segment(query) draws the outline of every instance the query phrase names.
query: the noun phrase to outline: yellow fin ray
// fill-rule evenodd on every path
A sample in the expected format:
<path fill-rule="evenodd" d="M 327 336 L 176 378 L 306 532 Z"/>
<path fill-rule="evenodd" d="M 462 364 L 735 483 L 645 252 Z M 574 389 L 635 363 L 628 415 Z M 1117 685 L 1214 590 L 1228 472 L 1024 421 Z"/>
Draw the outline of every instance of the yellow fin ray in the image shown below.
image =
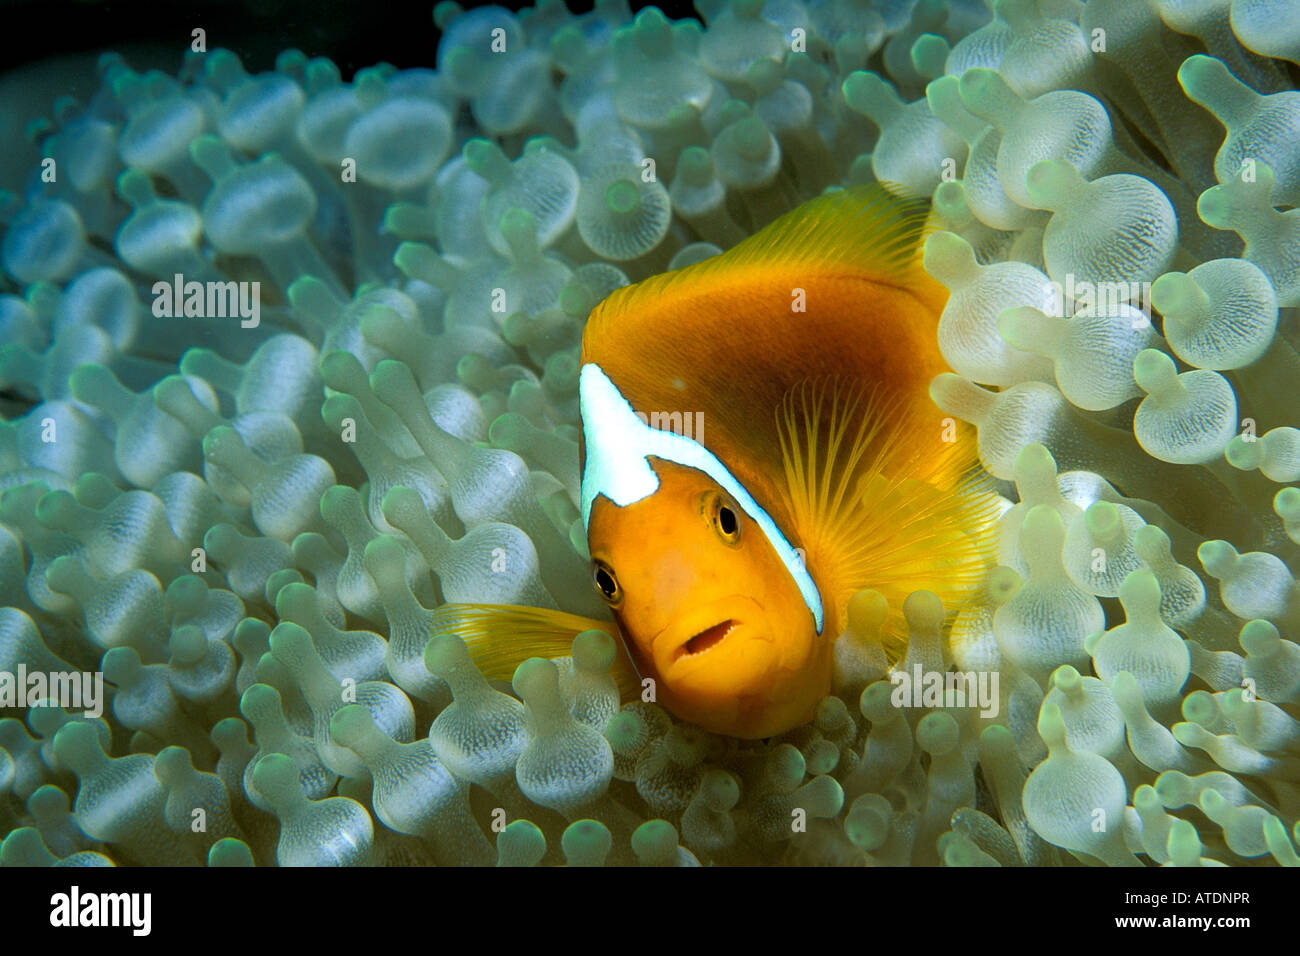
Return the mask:
<path fill-rule="evenodd" d="M 937 593 L 951 617 L 979 586 L 988 568 L 995 564 L 997 503 L 985 476 L 973 468 L 977 461 L 973 436 L 957 432 L 955 442 L 940 441 L 939 418 L 929 418 L 905 400 L 836 380 L 804 381 L 789 392 L 776 413 L 794 545 L 804 548 L 806 564 L 820 588 L 829 618 L 843 624 L 848 598 L 865 587 L 882 592 L 891 608 L 881 636 L 888 659 L 899 660 L 906 648 L 908 633 L 900 608 L 909 593 L 922 589 Z"/>
<path fill-rule="evenodd" d="M 613 624 L 555 610 L 515 605 L 465 604 L 446 604 L 434 609 L 431 634 L 453 633 L 463 640 L 476 667 L 489 680 L 511 681 L 518 665 L 528 658 L 538 657 L 547 659 L 571 655 L 573 639 L 580 633 L 589 630 L 601 630 L 613 636 L 620 650 L 610 670 L 624 702 L 639 698 L 641 687 L 640 680 Z"/>

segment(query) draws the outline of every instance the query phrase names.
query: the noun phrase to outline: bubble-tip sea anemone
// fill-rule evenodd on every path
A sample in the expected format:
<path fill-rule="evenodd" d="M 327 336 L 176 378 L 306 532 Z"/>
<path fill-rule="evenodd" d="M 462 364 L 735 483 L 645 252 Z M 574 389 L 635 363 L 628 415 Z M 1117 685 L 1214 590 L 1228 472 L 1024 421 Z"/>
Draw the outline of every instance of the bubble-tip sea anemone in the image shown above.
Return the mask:
<path fill-rule="evenodd" d="M 885 5 L 700 0 L 703 25 L 610 1 L 578 16 L 552 1 L 527 12 L 439 3 L 436 70 L 362 69 L 347 83 L 332 62 L 287 50 L 268 73 L 249 74 L 229 50 L 189 54 L 178 79 L 102 56 L 99 91 L 33 128 L 46 165 L 0 198 L 0 386 L 0 675 L 101 672 L 109 688 L 101 717 L 65 702 L 9 710 L 0 723 L 0 861 L 5 865 L 414 863 L 532 865 L 755 863 L 1045 865 L 1073 857 L 1116 865 L 1296 864 L 1296 764 L 1300 754 L 1300 511 L 1294 325 L 1300 257 L 1295 31 L 1277 3 L 1223 4 L 1194 18 L 1182 4 L 1013 0 Z M 969 605 L 951 609 L 918 592 L 903 607 L 912 640 L 892 673 L 875 640 L 890 608 L 874 591 L 855 596 L 836 648 L 835 690 L 808 725 L 760 743 L 706 735 L 645 700 L 619 705 L 609 635 L 588 630 L 556 661 L 492 656 L 433 629 L 441 602 L 515 603 L 597 615 L 577 508 L 577 342 L 588 311 L 614 288 L 726 249 L 803 199 L 876 176 L 932 199 L 939 227 L 924 245 L 925 268 L 950 290 L 938 342 L 952 369 L 930 388 L 939 410 L 977 425 L 981 460 L 1005 496 L 997 566 Z M 914 668 L 1000 677 L 990 700 L 895 702 L 898 676 Z M 178 274 L 231 297 L 220 315 L 177 290 L 178 315 L 159 310 Z M 234 311 L 242 282 L 261 290 L 257 316 Z"/>

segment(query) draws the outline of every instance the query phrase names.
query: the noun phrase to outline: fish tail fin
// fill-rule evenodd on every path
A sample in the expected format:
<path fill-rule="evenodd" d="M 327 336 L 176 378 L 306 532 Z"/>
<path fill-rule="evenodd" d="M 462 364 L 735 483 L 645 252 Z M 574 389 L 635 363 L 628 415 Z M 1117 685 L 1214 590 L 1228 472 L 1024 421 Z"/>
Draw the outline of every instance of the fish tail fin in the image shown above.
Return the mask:
<path fill-rule="evenodd" d="M 431 634 L 450 633 L 459 636 L 464 642 L 474 663 L 487 679 L 510 682 L 519 663 L 531 657 L 549 658 L 569 656 L 576 635 L 588 630 L 601 630 L 613 636 L 619 649 L 611 670 L 624 702 L 640 698 L 640 679 L 625 649 L 614 624 L 556 610 L 514 605 L 470 604 L 444 604 L 433 611 Z"/>
<path fill-rule="evenodd" d="M 823 599 L 842 626 L 848 599 L 859 590 L 870 587 L 884 594 L 891 608 L 882 631 L 882 644 L 890 663 L 904 656 L 909 634 L 901 609 L 907 594 L 924 588 L 940 596 L 950 617 L 977 591 L 988 569 L 996 563 L 996 522 L 1001 510 L 990 479 L 978 466 L 975 437 L 969 427 L 897 395 L 833 378 L 802 382 L 789 391 L 776 412 L 788 505 L 797 546 L 804 548 L 806 566 L 823 588 Z"/>

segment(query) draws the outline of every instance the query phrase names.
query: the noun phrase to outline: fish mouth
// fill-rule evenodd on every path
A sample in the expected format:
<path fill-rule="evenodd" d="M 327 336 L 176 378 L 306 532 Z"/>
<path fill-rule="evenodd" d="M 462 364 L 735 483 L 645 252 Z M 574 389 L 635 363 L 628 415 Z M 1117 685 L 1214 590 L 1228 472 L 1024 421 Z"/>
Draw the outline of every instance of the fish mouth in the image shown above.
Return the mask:
<path fill-rule="evenodd" d="M 736 621 L 729 619 L 715 624 L 699 632 L 680 645 L 674 652 L 674 661 L 687 657 L 697 656 L 706 652 L 719 644 L 736 626 Z"/>

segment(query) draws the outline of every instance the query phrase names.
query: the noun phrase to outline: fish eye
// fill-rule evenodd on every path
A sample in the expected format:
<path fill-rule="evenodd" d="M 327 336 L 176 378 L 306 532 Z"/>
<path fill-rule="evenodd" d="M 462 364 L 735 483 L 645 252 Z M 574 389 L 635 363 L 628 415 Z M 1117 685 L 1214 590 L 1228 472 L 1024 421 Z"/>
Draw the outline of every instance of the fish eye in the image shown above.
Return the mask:
<path fill-rule="evenodd" d="M 715 492 L 708 495 L 705 504 L 705 511 L 719 537 L 726 543 L 733 546 L 738 544 L 740 536 L 740 523 L 737 511 L 732 504 L 721 495 Z"/>
<path fill-rule="evenodd" d="M 615 606 L 622 601 L 622 590 L 612 569 L 604 561 L 596 560 L 593 563 L 593 583 L 608 605 Z"/>

